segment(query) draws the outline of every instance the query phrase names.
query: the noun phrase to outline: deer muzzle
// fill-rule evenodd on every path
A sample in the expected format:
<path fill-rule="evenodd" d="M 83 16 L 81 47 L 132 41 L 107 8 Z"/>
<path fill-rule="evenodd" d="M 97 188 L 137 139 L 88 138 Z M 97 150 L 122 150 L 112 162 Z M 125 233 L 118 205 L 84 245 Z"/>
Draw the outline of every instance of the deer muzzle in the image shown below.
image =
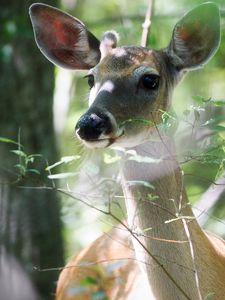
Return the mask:
<path fill-rule="evenodd" d="M 85 114 L 81 116 L 76 125 L 75 130 L 76 134 L 81 141 L 87 146 L 91 148 L 104 148 L 109 146 L 114 143 L 116 139 L 122 135 L 122 131 L 118 129 L 117 124 L 113 116 L 108 112 L 95 111 L 89 110 Z"/>

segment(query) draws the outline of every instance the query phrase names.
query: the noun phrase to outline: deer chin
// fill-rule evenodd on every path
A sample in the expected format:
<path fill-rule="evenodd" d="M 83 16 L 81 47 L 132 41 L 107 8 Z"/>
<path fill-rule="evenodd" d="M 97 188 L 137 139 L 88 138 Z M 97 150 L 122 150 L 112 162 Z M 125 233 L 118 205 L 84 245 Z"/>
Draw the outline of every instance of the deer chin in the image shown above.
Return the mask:
<path fill-rule="evenodd" d="M 151 140 L 155 140 L 154 135 L 155 137 L 155 129 L 153 128 L 149 128 L 139 133 L 134 135 L 130 135 L 127 133 L 125 128 L 121 128 L 115 135 L 111 136 L 101 135 L 98 139 L 94 140 L 87 140 L 81 139 L 78 135 L 78 137 L 87 148 L 95 149 L 106 148 L 111 148 L 117 150 L 121 148 L 130 148 L 135 147 L 146 142 L 147 141 Z"/>
<path fill-rule="evenodd" d="M 135 147 L 144 143 L 148 141 L 153 139 L 155 131 L 155 129 L 153 128 L 147 128 L 141 132 L 137 132 L 136 134 L 132 134 L 130 129 L 128 132 L 125 128 L 123 135 L 119 136 L 117 139 L 116 138 L 112 144 L 111 142 L 110 148 L 117 150 L 121 148 L 127 149 Z"/>
<path fill-rule="evenodd" d="M 113 139 L 98 139 L 96 140 L 82 140 L 83 143 L 87 148 L 94 149 L 106 148 L 110 146 L 114 141 Z"/>
<path fill-rule="evenodd" d="M 124 130 L 123 129 L 119 129 L 114 135 L 106 135 L 102 134 L 99 138 L 91 140 L 89 140 L 81 139 L 78 134 L 77 136 L 87 148 L 96 149 L 112 147 L 116 142 L 117 145 L 117 141 L 118 141 L 122 138 L 124 134 Z"/>

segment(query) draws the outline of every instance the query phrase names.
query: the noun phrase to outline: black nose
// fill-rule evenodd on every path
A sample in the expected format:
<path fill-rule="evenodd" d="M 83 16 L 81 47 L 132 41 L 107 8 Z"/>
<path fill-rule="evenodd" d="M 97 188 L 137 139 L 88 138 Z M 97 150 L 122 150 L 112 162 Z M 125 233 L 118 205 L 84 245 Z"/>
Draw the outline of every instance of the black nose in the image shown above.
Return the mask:
<path fill-rule="evenodd" d="M 99 113 L 98 115 L 94 113 L 87 113 L 80 118 L 77 124 L 75 129 L 80 138 L 86 140 L 94 140 L 98 139 L 101 134 L 109 134 L 112 129 L 111 123 L 108 116 L 104 114 Z"/>

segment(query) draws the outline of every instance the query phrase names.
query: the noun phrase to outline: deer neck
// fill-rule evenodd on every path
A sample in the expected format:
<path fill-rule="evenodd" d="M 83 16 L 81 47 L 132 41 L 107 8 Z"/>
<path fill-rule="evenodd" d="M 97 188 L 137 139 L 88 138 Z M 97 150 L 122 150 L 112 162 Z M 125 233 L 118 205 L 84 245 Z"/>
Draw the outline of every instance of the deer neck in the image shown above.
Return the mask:
<path fill-rule="evenodd" d="M 134 244 L 136 255 L 144 272 L 147 276 L 150 287 L 157 300 L 165 299 L 169 300 L 180 299 L 190 299 L 185 296 L 185 292 L 192 299 L 199 299 L 194 272 L 193 262 L 187 236 L 181 216 L 187 216 L 186 222 L 190 222 L 189 230 L 197 236 L 202 236 L 202 247 L 206 240 L 205 236 L 195 220 L 189 221 L 193 216 L 183 184 L 183 179 L 182 172 L 176 159 L 176 154 L 173 139 L 166 137 L 156 141 L 150 141 L 133 148 L 133 154 L 125 158 L 122 169 L 122 182 L 125 198 L 128 216 L 128 221 L 130 228 L 135 232 Z M 183 290 L 181 291 L 174 282 Z M 137 242 L 137 237 L 141 244 Z"/>
<path fill-rule="evenodd" d="M 188 203 L 186 192 L 184 188 L 182 172 L 176 157 L 175 147 L 172 139 L 167 137 L 163 137 L 155 141 L 149 141 L 133 148 L 128 154 L 124 160 L 122 169 L 123 185 L 128 212 L 129 224 L 132 228 L 139 227 L 141 230 L 149 228 L 149 232 L 154 235 L 158 234 L 165 235 L 165 222 L 175 218 L 180 214 L 188 213 L 189 217 L 193 215 Z M 163 231 L 159 232 L 161 228 Z"/>

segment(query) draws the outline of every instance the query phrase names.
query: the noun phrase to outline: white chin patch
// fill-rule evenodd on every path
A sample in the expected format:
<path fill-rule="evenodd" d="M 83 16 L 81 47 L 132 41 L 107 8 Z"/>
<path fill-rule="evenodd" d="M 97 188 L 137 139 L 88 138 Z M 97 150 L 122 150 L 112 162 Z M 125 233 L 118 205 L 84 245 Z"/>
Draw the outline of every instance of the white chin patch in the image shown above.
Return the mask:
<path fill-rule="evenodd" d="M 109 147 L 115 149 L 122 147 L 123 148 L 131 148 L 143 143 L 149 140 L 149 136 L 148 131 L 145 131 L 140 134 L 135 136 L 136 137 L 127 137 L 123 135 L 119 136 L 118 134 L 117 138 L 111 139 L 104 138 L 94 141 L 88 141 L 82 140 L 82 141 L 86 147 L 93 149 L 100 148 L 105 148 Z"/>
<path fill-rule="evenodd" d="M 110 143 L 111 142 L 107 139 L 101 139 L 103 140 L 99 139 L 101 140 L 91 141 L 84 141 L 83 139 L 83 144 L 88 148 L 94 149 L 99 148 L 106 148 Z"/>
<path fill-rule="evenodd" d="M 134 136 L 128 136 L 124 135 L 117 139 L 115 141 L 111 146 L 111 148 L 116 148 L 120 147 L 125 148 L 129 148 L 136 147 L 136 146 L 141 144 L 149 140 L 150 136 L 150 131 L 148 130 L 146 130 Z"/>

